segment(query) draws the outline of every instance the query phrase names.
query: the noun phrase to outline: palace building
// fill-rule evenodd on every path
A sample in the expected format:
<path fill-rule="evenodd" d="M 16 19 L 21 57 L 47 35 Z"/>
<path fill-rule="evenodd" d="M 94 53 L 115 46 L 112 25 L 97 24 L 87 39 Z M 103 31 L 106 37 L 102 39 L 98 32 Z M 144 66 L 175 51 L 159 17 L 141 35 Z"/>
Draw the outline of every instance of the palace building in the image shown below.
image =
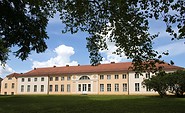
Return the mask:
<path fill-rule="evenodd" d="M 112 62 L 108 64 L 101 64 L 97 66 L 85 65 L 71 66 L 67 65 L 62 67 L 55 67 L 57 66 L 42 68 L 35 68 L 32 70 L 23 74 L 13 73 L 7 76 L 2 80 L 1 87 L 1 95 L 14 95 L 19 94 L 17 95 L 25 94 L 23 95 L 30 94 L 56 94 L 60 95 L 65 94 L 106 94 L 119 95 L 142 94 L 157 94 L 142 84 L 143 79 L 144 80 L 156 75 L 153 73 L 148 72 L 142 74 L 142 76 L 129 69 L 130 66 L 132 66 L 131 62 L 116 63 Z M 184 68 L 176 66 L 169 65 L 165 63 L 164 64 L 160 64 L 166 72 L 172 72 L 178 70 L 184 69 Z"/>

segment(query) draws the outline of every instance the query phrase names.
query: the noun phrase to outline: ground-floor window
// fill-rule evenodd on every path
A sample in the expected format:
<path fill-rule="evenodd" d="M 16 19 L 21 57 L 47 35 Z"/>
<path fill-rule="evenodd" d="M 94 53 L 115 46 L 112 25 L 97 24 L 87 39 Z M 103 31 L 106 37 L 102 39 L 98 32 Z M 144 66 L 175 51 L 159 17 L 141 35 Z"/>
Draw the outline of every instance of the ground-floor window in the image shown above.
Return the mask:
<path fill-rule="evenodd" d="M 51 85 L 49 85 L 49 91 L 52 92 L 53 86 Z"/>
<path fill-rule="evenodd" d="M 91 84 L 88 84 L 88 90 L 90 93 L 91 89 Z"/>
<path fill-rule="evenodd" d="M 64 85 L 62 83 L 61 88 L 61 92 L 64 92 Z"/>
<path fill-rule="evenodd" d="M 103 92 L 104 90 L 104 84 L 100 84 L 100 92 Z"/>
<path fill-rule="evenodd" d="M 34 92 L 37 92 L 37 85 L 34 85 Z"/>
<path fill-rule="evenodd" d="M 115 84 L 115 92 L 119 92 L 119 84 Z"/>
<path fill-rule="evenodd" d="M 44 92 L 44 85 L 41 85 L 41 92 Z"/>
<path fill-rule="evenodd" d="M 7 92 L 4 92 L 4 95 L 7 95 Z"/>
<path fill-rule="evenodd" d="M 126 92 L 127 90 L 127 84 L 125 83 L 123 83 L 123 92 Z"/>
<path fill-rule="evenodd" d="M 67 84 L 67 92 L 70 92 L 70 84 Z"/>
<path fill-rule="evenodd" d="M 11 92 L 11 95 L 14 95 L 14 92 Z"/>
<path fill-rule="evenodd" d="M 111 92 L 111 84 L 107 84 L 107 91 L 110 92 Z"/>
<path fill-rule="evenodd" d="M 27 85 L 27 92 L 30 92 L 30 85 Z"/>
<path fill-rule="evenodd" d="M 135 83 L 135 91 L 140 91 L 140 87 L 139 89 L 140 86 L 139 83 Z"/>
<path fill-rule="evenodd" d="M 151 88 L 147 86 L 146 89 L 146 91 L 150 92 L 151 90 Z"/>
<path fill-rule="evenodd" d="M 78 84 L 78 91 L 81 91 L 81 84 Z"/>
<path fill-rule="evenodd" d="M 21 92 L 24 92 L 24 85 L 21 85 Z"/>
<path fill-rule="evenodd" d="M 55 92 L 58 92 L 58 85 L 55 85 Z"/>

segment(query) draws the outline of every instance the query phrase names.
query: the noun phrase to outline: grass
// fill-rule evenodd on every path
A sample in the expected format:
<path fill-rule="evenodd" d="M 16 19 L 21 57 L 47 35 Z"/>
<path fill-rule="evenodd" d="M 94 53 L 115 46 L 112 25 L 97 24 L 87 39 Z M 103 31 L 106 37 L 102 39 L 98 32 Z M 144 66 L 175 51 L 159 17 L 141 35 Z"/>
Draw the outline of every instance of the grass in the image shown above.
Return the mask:
<path fill-rule="evenodd" d="M 185 112 L 185 98 L 181 98 L 169 97 L 163 98 L 152 96 L 130 96 L 116 95 L 118 96 L 112 95 L 39 95 L 23 96 L 20 95 L 16 96 L 0 96 L 0 113 L 181 113 Z"/>

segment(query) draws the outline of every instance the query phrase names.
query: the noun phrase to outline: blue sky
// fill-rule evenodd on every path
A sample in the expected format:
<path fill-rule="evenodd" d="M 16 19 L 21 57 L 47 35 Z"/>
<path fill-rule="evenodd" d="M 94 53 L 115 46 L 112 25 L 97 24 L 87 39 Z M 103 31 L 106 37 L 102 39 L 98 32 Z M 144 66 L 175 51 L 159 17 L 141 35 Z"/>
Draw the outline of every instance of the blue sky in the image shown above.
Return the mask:
<path fill-rule="evenodd" d="M 86 46 L 86 38 L 88 35 L 88 33 L 79 32 L 79 33 L 71 35 L 70 33 L 62 34 L 61 31 L 64 27 L 64 26 L 61 22 L 58 15 L 56 15 L 55 18 L 51 19 L 50 20 L 47 28 L 47 32 L 50 38 L 46 41 L 48 48 L 44 53 L 36 54 L 38 53 L 32 52 L 32 53 L 27 60 L 23 61 L 22 61 L 14 56 L 10 52 L 9 60 L 8 60 L 5 68 L 0 67 L 0 77 L 4 77 L 9 74 L 15 72 L 19 73 L 23 73 L 32 70 L 34 67 L 39 68 L 37 67 L 59 66 L 65 66 L 66 64 L 73 65 L 85 65 L 90 64 L 89 54 L 87 49 Z M 168 50 L 170 54 L 168 56 L 164 56 L 163 59 L 167 62 L 171 61 L 169 60 L 174 60 L 175 65 L 183 67 L 185 67 L 185 43 L 184 45 L 185 40 L 177 40 L 171 41 L 170 35 L 166 33 L 164 27 L 165 29 L 165 25 L 163 22 L 157 21 L 150 21 L 150 32 L 152 33 L 156 33 L 160 32 L 160 33 L 159 37 L 154 40 L 154 48 L 160 52 L 163 52 Z M 101 55 L 102 54 L 104 58 L 102 63 L 108 63 L 112 61 L 119 62 L 132 61 L 125 58 L 127 57 L 120 57 L 112 54 L 112 53 L 116 48 L 113 43 L 109 42 L 107 42 L 108 44 L 109 50 L 105 51 L 101 51 Z M 15 48 L 12 48 L 13 52 Z"/>

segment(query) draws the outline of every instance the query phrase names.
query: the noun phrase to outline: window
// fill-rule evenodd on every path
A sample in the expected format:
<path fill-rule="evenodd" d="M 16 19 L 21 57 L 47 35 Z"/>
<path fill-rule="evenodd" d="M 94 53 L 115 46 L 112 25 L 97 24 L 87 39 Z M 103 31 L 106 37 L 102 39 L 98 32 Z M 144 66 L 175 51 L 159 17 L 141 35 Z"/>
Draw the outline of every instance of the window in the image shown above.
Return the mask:
<path fill-rule="evenodd" d="M 127 90 L 127 84 L 125 83 L 123 83 L 123 92 L 126 92 Z"/>
<path fill-rule="evenodd" d="M 111 92 L 111 84 L 107 84 L 107 91 L 110 92 Z"/>
<path fill-rule="evenodd" d="M 100 92 L 104 92 L 104 84 L 100 84 Z"/>
<path fill-rule="evenodd" d="M 44 77 L 43 78 L 42 76 L 41 81 L 44 81 Z"/>
<path fill-rule="evenodd" d="M 139 73 L 136 73 L 135 76 L 135 78 L 139 78 Z"/>
<path fill-rule="evenodd" d="M 122 74 L 122 79 L 126 79 L 126 74 Z"/>
<path fill-rule="evenodd" d="M 15 85 L 15 83 L 12 83 L 12 84 L 11 88 L 14 89 Z"/>
<path fill-rule="evenodd" d="M 88 84 L 88 91 L 91 91 L 91 84 Z"/>
<path fill-rule="evenodd" d="M 67 84 L 67 92 L 70 92 L 70 84 Z"/>
<path fill-rule="evenodd" d="M 58 85 L 55 85 L 55 92 L 58 92 Z"/>
<path fill-rule="evenodd" d="M 28 82 L 32 81 L 31 80 L 31 78 L 28 78 Z"/>
<path fill-rule="evenodd" d="M 11 76 L 10 78 L 9 76 L 8 80 L 12 80 Z"/>
<path fill-rule="evenodd" d="M 115 75 L 115 79 L 119 79 L 119 75 Z"/>
<path fill-rule="evenodd" d="M 21 85 L 21 92 L 24 92 L 24 85 Z"/>
<path fill-rule="evenodd" d="M 151 90 L 151 88 L 147 86 L 146 89 L 146 91 L 150 92 Z"/>
<path fill-rule="evenodd" d="M 60 79 L 57 77 L 55 77 L 55 81 L 58 81 Z"/>
<path fill-rule="evenodd" d="M 81 91 L 81 84 L 78 84 L 78 91 Z"/>
<path fill-rule="evenodd" d="M 61 88 L 61 92 L 64 92 L 64 85 L 62 83 Z"/>
<path fill-rule="evenodd" d="M 7 95 L 7 92 L 4 92 L 4 95 Z"/>
<path fill-rule="evenodd" d="M 11 95 L 14 95 L 14 92 L 11 92 Z"/>
<path fill-rule="evenodd" d="M 50 81 L 53 81 L 53 77 L 50 77 Z"/>
<path fill-rule="evenodd" d="M 37 85 L 34 85 L 34 92 L 37 92 Z"/>
<path fill-rule="evenodd" d="M 110 80 L 111 79 L 111 75 L 107 75 L 107 79 Z"/>
<path fill-rule="evenodd" d="M 34 78 L 34 81 L 37 81 L 37 78 Z"/>
<path fill-rule="evenodd" d="M 139 87 L 139 83 L 135 83 L 135 91 L 140 91 Z"/>
<path fill-rule="evenodd" d="M 82 78 L 81 76 L 79 80 L 89 80 L 91 79 L 87 76 L 82 76 Z"/>
<path fill-rule="evenodd" d="M 71 80 L 71 76 L 67 76 L 67 80 Z"/>
<path fill-rule="evenodd" d="M 150 72 L 146 73 L 146 78 L 150 78 L 150 73 L 148 73 Z"/>
<path fill-rule="evenodd" d="M 115 92 L 119 92 L 119 84 L 115 84 Z"/>
<path fill-rule="evenodd" d="M 64 76 L 61 76 L 61 81 L 65 80 Z"/>
<path fill-rule="evenodd" d="M 7 83 L 5 83 L 5 87 L 3 88 L 7 88 Z"/>
<path fill-rule="evenodd" d="M 104 75 L 100 75 L 100 79 L 104 79 Z"/>
<path fill-rule="evenodd" d="M 24 78 L 22 78 L 21 81 L 24 82 Z"/>
<path fill-rule="evenodd" d="M 49 91 L 52 92 L 53 86 L 51 85 L 49 85 Z"/>
<path fill-rule="evenodd" d="M 44 92 L 44 85 L 41 85 L 41 92 Z"/>
<path fill-rule="evenodd" d="M 30 92 L 30 85 L 27 85 L 27 92 Z"/>

